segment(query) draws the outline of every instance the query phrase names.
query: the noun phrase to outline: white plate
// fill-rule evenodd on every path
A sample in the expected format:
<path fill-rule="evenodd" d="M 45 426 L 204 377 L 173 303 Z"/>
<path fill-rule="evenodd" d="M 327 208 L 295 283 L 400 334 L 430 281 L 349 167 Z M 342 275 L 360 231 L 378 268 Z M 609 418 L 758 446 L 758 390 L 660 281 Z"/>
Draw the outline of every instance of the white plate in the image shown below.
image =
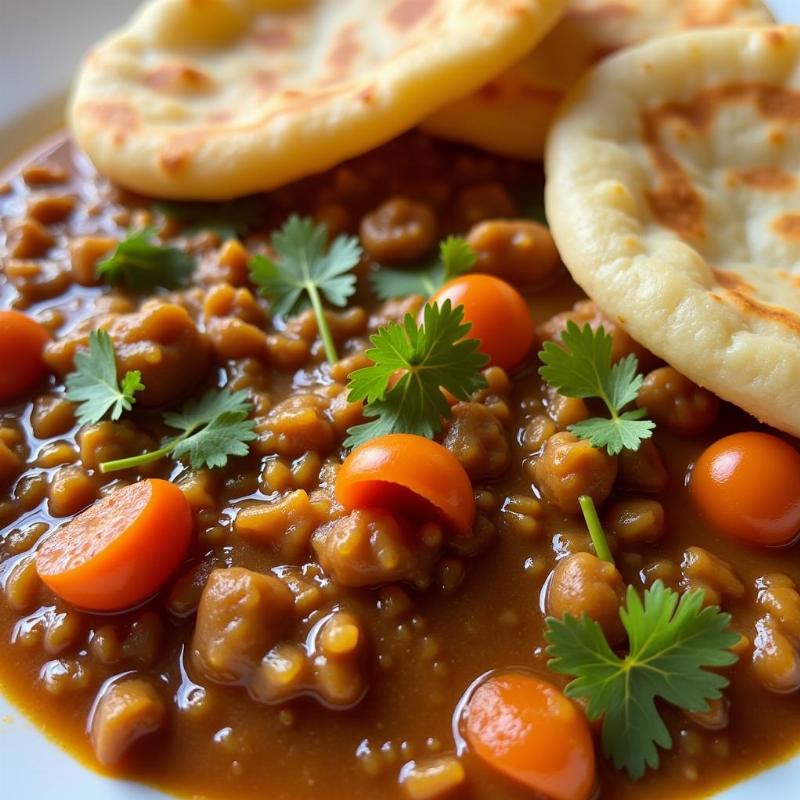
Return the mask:
<path fill-rule="evenodd" d="M 139 2 L 132 0 L 0 0 L 0 164 L 5 163 L 60 125 L 66 85 L 82 52 L 90 43 L 124 19 Z M 154 800 L 166 797 L 162 793 L 137 784 L 107 779 L 88 771 L 51 743 L 0 695 L 0 797 L 69 800 Z M 777 799 L 800 797 L 800 759 L 800 755 L 791 761 L 738 785 L 718 796 L 717 800 L 752 800 L 760 796 L 770 796 Z M 800 23 L 800 0 L 772 0 L 771 6 L 782 20 Z"/>

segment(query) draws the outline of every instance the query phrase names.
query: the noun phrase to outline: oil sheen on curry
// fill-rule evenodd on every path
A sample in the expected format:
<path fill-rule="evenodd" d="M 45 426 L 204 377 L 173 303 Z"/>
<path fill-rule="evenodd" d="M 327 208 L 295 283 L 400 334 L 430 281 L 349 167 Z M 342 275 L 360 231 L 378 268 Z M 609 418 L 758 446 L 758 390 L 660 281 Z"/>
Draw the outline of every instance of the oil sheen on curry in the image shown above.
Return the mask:
<path fill-rule="evenodd" d="M 8 169 L 0 194 L 2 265 L 0 325 L 0 683 L 7 694 L 56 741 L 93 768 L 196 798 L 292 798 L 635 800 L 705 796 L 790 755 L 800 746 L 800 557 L 792 544 L 800 527 L 800 457 L 792 441 L 692 383 L 633 341 L 569 280 L 541 217 L 541 175 L 535 167 L 410 133 L 317 177 L 264 194 L 224 203 L 157 203 L 113 187 L 62 139 Z"/>

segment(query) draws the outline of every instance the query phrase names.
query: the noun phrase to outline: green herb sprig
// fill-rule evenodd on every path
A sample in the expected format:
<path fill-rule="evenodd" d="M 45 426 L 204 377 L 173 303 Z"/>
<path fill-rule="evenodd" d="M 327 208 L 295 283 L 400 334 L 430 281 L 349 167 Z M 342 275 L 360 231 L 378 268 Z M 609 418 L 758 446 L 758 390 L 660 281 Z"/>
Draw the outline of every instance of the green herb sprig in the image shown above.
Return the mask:
<path fill-rule="evenodd" d="M 78 404 L 76 414 L 79 425 L 95 424 L 108 414 L 113 421 L 119 419 L 123 412 L 131 410 L 135 402 L 135 394 L 145 388 L 141 381 L 141 372 L 137 370 L 127 371 L 120 381 L 117 377 L 116 356 L 112 339 L 104 329 L 89 333 L 88 349 L 79 349 L 75 355 L 75 370 L 66 376 L 66 399 Z"/>
<path fill-rule="evenodd" d="M 379 299 L 384 300 L 406 297 L 417 294 L 427 297 L 431 296 L 448 281 L 472 270 L 477 261 L 477 255 L 463 237 L 451 236 L 441 242 L 438 259 L 432 264 L 420 270 L 403 270 L 383 268 L 371 274 L 370 281 L 374 292 Z"/>
<path fill-rule="evenodd" d="M 616 455 L 625 449 L 637 451 L 643 440 L 651 438 L 655 423 L 646 419 L 646 409 L 622 410 L 635 400 L 643 381 L 643 376 L 637 373 L 638 361 L 634 355 L 629 355 L 612 364 L 612 339 L 601 326 L 595 330 L 587 323 L 582 329 L 570 319 L 561 337 L 561 344 L 551 341 L 545 342 L 539 355 L 542 365 L 539 370 L 540 376 L 561 394 L 569 397 L 601 399 L 609 411 L 610 419 L 594 417 L 569 426 L 568 430 L 599 448 L 605 447 L 610 455 Z"/>
<path fill-rule="evenodd" d="M 709 700 L 717 700 L 728 681 L 724 676 L 707 670 L 733 664 L 738 658 L 731 650 L 740 637 L 729 628 L 731 617 L 714 606 L 703 608 L 703 591 L 699 590 L 679 595 L 658 580 L 644 595 L 643 603 L 633 586 L 628 587 L 625 607 L 619 611 L 629 642 L 629 653 L 622 658 L 611 648 L 599 624 L 585 615 L 580 620 L 568 615 L 561 619 L 547 618 L 545 635 L 551 670 L 576 677 L 564 689 L 569 697 L 587 700 L 587 717 L 593 721 L 602 717 L 602 747 L 617 769 L 625 769 L 633 780 L 640 779 L 647 767 L 657 768 L 660 761 L 658 748 L 671 749 L 672 739 L 655 702 L 656 697 L 687 711 L 707 712 Z"/>
<path fill-rule="evenodd" d="M 489 358 L 478 351 L 479 341 L 465 337 L 472 325 L 463 321 L 463 306 L 452 307 L 449 300 L 441 305 L 429 304 L 424 307 L 422 324 L 418 325 L 412 315 L 407 315 L 402 323 L 389 323 L 370 338 L 373 347 L 365 353 L 373 365 L 355 371 L 350 375 L 348 399 L 352 402 L 365 401 L 364 415 L 372 420 L 350 428 L 345 446 L 354 447 L 380 435 L 402 432 L 415 434 L 431 438 L 441 430 L 443 420 L 453 415 L 442 388 L 463 401 L 487 384 L 480 370 L 488 364 Z"/>
<path fill-rule="evenodd" d="M 225 467 L 229 456 L 245 456 L 249 451 L 249 442 L 256 438 L 253 420 L 247 417 L 252 410 L 245 391 L 232 392 L 228 389 L 208 391 L 200 400 L 188 400 L 179 412 L 164 413 L 164 420 L 166 424 L 181 431 L 177 436 L 167 439 L 159 449 L 135 456 L 101 463 L 100 470 L 104 473 L 139 467 L 169 456 L 175 459 L 187 458 L 193 469 Z"/>
<path fill-rule="evenodd" d="M 155 243 L 155 228 L 149 227 L 138 231 L 131 232 L 120 242 L 112 253 L 98 262 L 95 267 L 97 276 L 109 284 L 126 286 L 130 290 L 141 292 L 151 291 L 157 287 L 172 289 L 181 287 L 196 267 L 193 257 L 180 249 Z"/>
<path fill-rule="evenodd" d="M 614 564 L 614 560 L 609 547 L 607 539 L 592 498 L 587 495 L 581 495 L 579 498 L 579 504 L 586 523 L 595 552 L 598 558 L 609 563 Z"/>
<path fill-rule="evenodd" d="M 250 263 L 251 280 L 259 286 L 261 293 L 271 300 L 273 314 L 284 315 L 296 313 L 309 301 L 313 309 L 328 361 L 333 364 L 338 358 L 335 345 L 324 313 L 322 297 L 334 306 L 343 307 L 355 291 L 356 279 L 351 270 L 359 263 L 362 251 L 355 236 L 337 236 L 326 251 L 327 231 L 325 225 L 315 225 L 311 219 L 293 215 L 272 238 L 272 247 L 280 259 L 274 260 L 262 255 L 255 255 Z"/>

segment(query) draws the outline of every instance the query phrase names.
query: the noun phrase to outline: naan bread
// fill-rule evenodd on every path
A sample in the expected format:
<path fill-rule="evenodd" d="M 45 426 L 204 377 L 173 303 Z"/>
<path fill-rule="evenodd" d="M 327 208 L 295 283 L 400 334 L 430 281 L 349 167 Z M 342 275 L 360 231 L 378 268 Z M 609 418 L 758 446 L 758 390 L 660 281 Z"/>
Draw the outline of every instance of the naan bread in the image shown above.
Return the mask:
<path fill-rule="evenodd" d="M 566 16 L 527 57 L 473 94 L 440 110 L 422 124 L 423 129 L 440 137 L 466 142 L 503 155 L 539 160 L 543 155 L 546 136 L 556 110 L 566 92 L 584 72 L 602 58 L 624 47 L 641 43 L 653 37 L 691 28 L 727 25 L 771 24 L 774 20 L 760 0 L 572 0 Z"/>
<path fill-rule="evenodd" d="M 571 93 L 549 136 L 546 158 L 546 211 L 558 248 L 573 277 L 629 334 L 688 377 L 779 429 L 800 436 L 800 27 L 737 28 L 688 33 L 657 40 L 621 53 L 600 65 Z"/>
<path fill-rule="evenodd" d="M 126 27 L 109 37 L 89 53 L 78 75 L 69 111 L 74 136 L 100 170 L 122 185 L 148 195 L 195 199 L 223 199 L 271 188 L 328 167 L 378 145 L 413 126 L 438 107 L 474 89 L 521 57 L 556 21 L 568 0 L 149 0 Z"/>

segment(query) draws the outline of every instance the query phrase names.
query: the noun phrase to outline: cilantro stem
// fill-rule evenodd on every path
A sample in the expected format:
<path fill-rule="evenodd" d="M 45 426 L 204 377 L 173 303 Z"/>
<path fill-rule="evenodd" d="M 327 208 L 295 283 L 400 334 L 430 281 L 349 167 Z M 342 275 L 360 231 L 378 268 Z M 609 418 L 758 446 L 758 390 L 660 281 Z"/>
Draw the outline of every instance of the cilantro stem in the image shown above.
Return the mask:
<path fill-rule="evenodd" d="M 186 437 L 183 435 L 170 440 L 163 446 L 157 450 L 146 452 L 136 456 L 104 462 L 99 465 L 100 472 L 104 474 L 142 466 L 159 460 L 169 455 L 178 443 Z"/>
<path fill-rule="evenodd" d="M 312 281 L 307 281 L 304 286 L 308 294 L 316 317 L 319 334 L 323 343 L 327 359 L 330 364 L 334 364 L 338 360 L 338 356 L 331 332 L 327 322 L 319 293 L 317 287 Z"/>
<path fill-rule="evenodd" d="M 610 550 L 606 536 L 598 516 L 596 508 L 592 499 L 587 495 L 583 495 L 579 497 L 579 504 L 585 520 L 597 557 L 604 561 L 614 564 L 614 560 Z"/>

